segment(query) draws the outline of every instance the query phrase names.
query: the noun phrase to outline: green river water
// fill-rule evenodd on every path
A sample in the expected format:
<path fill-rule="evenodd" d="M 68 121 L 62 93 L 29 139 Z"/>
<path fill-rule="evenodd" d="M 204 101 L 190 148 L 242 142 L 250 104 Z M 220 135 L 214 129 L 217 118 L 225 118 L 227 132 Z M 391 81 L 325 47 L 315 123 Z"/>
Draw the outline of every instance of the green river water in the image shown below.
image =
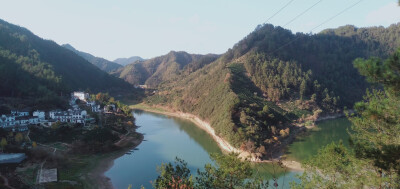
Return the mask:
<path fill-rule="evenodd" d="M 162 163 L 173 162 L 176 156 L 186 161 L 192 173 L 196 173 L 196 169 L 202 169 L 206 163 L 212 163 L 209 153 L 222 153 L 217 144 L 205 131 L 200 129 L 193 123 L 187 120 L 154 113 L 146 112 L 137 110 L 133 113 L 136 119 L 136 123 L 139 127 L 138 132 L 144 133 L 144 140 L 132 154 L 127 154 L 115 160 L 113 166 L 104 174 L 111 179 L 111 181 L 114 187 L 118 189 L 128 188 L 129 184 L 132 184 L 132 188 L 138 188 L 142 185 L 148 188 L 152 188 L 151 181 L 156 179 L 157 175 L 157 166 Z M 288 148 L 286 156 L 292 160 L 301 161 L 317 153 L 318 149 L 332 142 L 341 140 L 348 145 L 348 135 L 346 130 L 351 124 L 345 119 L 335 119 L 318 123 L 318 127 L 309 132 L 303 136 L 298 137 Z M 263 163 L 265 164 L 254 164 L 253 166 L 257 175 L 273 182 L 272 178 L 276 178 L 280 188 L 289 188 L 289 183 L 298 179 L 294 176 L 300 172 L 294 172 L 287 169 L 281 169 L 277 165 Z"/>

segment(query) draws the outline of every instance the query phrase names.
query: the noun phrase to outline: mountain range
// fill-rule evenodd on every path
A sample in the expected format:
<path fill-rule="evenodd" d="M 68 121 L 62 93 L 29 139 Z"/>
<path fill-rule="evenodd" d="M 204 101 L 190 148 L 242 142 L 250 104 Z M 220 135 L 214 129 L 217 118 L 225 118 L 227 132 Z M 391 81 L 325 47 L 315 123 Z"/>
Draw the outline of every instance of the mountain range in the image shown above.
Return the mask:
<path fill-rule="evenodd" d="M 68 44 L 63 47 L 52 41 L 42 39 L 26 29 L 0 20 L 0 96 L 23 98 L 28 96 L 40 99 L 37 103 L 52 102 L 58 95 L 76 90 L 105 91 L 131 89 L 133 85 L 145 84 L 150 88 L 157 89 L 155 94 L 147 97 L 144 101 L 149 104 L 166 107 L 173 110 L 195 114 L 214 128 L 216 134 L 222 137 L 236 147 L 265 157 L 280 147 L 291 133 L 297 132 L 296 124 L 306 125 L 320 114 L 336 113 L 345 107 L 351 108 L 353 104 L 361 99 L 369 85 L 353 66 L 352 62 L 357 58 L 375 57 L 386 58 L 400 46 L 400 23 L 392 25 L 386 28 L 382 27 L 359 28 L 349 25 L 333 29 L 328 29 L 316 34 L 293 33 L 289 30 L 268 24 L 260 25 L 252 32 L 221 55 L 210 54 L 200 55 L 172 51 L 165 55 L 146 60 L 138 58 L 120 59 L 111 62 L 77 50 Z M 127 65 L 123 67 L 117 63 Z"/>

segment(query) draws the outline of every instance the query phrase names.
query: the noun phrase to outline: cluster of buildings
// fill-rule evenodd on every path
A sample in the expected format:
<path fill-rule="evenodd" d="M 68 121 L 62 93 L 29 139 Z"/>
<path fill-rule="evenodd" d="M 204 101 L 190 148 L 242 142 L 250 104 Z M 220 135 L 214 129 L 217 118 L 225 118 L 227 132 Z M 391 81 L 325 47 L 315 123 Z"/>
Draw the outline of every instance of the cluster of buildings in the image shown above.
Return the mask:
<path fill-rule="evenodd" d="M 86 106 L 90 107 L 92 112 L 101 112 L 100 105 L 97 105 L 95 101 L 91 101 L 89 100 L 90 96 L 89 93 L 87 93 L 76 91 L 71 94 L 70 104 L 73 108 L 77 108 L 79 106 L 76 103 L 76 102 L 78 99 L 82 102 L 86 104 Z"/>
<path fill-rule="evenodd" d="M 5 128 L 10 128 L 15 129 L 19 131 L 24 131 L 28 130 L 27 125 L 32 124 L 38 124 L 39 122 L 39 117 L 37 116 L 30 116 L 29 114 L 29 110 L 26 109 L 22 110 L 11 110 L 11 114 L 1 115 L 0 120 L 0 127 Z"/>
<path fill-rule="evenodd" d="M 79 123 L 84 124 L 88 122 L 92 122 L 95 120 L 88 115 L 86 110 L 82 109 L 76 104 L 76 100 L 78 99 L 85 103 L 89 107 L 91 108 L 92 112 L 101 112 L 100 105 L 98 105 L 93 101 L 89 101 L 89 94 L 82 92 L 73 92 L 71 95 L 70 106 L 71 104 L 72 109 L 64 110 L 52 110 L 48 112 L 38 110 L 34 111 L 30 114 L 30 109 L 16 110 L 12 110 L 10 114 L 1 115 L 0 120 L 0 127 L 2 128 L 9 129 L 15 131 L 24 131 L 28 130 L 28 125 L 36 125 L 40 124 L 44 126 L 50 126 L 55 123 L 59 122 L 66 123 Z"/>

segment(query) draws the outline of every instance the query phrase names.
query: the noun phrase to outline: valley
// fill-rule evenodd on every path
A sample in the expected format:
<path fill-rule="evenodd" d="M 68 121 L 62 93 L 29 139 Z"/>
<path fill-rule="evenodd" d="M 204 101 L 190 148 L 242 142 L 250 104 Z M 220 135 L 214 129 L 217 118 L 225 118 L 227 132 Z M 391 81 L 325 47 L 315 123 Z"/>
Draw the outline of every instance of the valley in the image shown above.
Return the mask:
<path fill-rule="evenodd" d="M 205 36 L 227 25 L 212 25 L 197 18 L 175 17 L 164 20 L 158 15 L 157 27 L 134 27 L 124 15 L 112 21 L 102 17 L 82 28 L 97 28 L 82 41 L 66 38 L 57 42 L 39 36 L 26 28 L 0 19 L 0 188 L 155 188 L 159 189 L 254 188 L 400 188 L 400 122 L 400 21 L 382 26 L 371 24 L 360 27 L 348 24 L 313 31 L 363 2 L 358 1 L 322 23 L 307 33 L 288 27 L 297 17 L 284 24 L 268 22 L 292 4 L 291 0 L 278 11 L 223 51 L 194 51 L 212 42 L 206 37 L 194 36 L 186 27 L 179 28 L 186 34 L 171 30 L 188 21 L 193 29 L 201 29 Z M 323 1 L 318 1 L 297 16 L 302 16 Z M 220 38 L 222 44 L 231 36 L 229 31 Z M 147 30 L 146 35 L 138 37 L 130 34 Z M 70 36 L 86 33 L 84 29 L 78 32 L 70 30 Z M 114 14 L 124 8 L 108 6 Z M 135 16 L 139 21 L 150 18 Z M 184 44 L 186 49 L 177 48 Z M 193 44 L 201 38 L 201 43 Z M 56 36 L 57 32 L 48 31 Z"/>

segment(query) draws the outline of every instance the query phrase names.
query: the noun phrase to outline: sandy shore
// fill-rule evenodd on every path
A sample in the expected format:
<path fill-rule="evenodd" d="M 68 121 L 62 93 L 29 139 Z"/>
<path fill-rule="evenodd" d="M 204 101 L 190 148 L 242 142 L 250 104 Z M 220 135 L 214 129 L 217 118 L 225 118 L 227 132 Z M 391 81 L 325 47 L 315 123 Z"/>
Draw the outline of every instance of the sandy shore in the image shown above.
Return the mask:
<path fill-rule="evenodd" d="M 128 136 L 121 138 L 122 139 L 115 144 L 121 144 L 121 141 L 125 146 L 127 143 L 131 143 L 130 144 L 117 152 L 114 153 L 106 157 L 105 157 L 99 161 L 98 165 L 87 174 L 88 178 L 89 179 L 94 183 L 95 187 L 92 188 L 105 189 L 110 189 L 114 188 L 109 178 L 105 176 L 105 172 L 109 170 L 113 165 L 114 164 L 114 160 L 122 156 L 129 150 L 138 146 L 143 140 L 144 136 L 140 134 L 141 138 L 136 138 Z"/>
<path fill-rule="evenodd" d="M 238 153 L 239 157 L 246 158 L 251 162 L 262 163 L 277 163 L 280 159 L 266 160 L 262 160 L 254 156 L 250 153 L 239 149 L 232 146 L 229 142 L 222 138 L 216 135 L 214 130 L 209 123 L 202 120 L 195 115 L 187 113 L 181 112 L 173 112 L 163 109 L 163 111 L 152 108 L 146 105 L 142 105 L 148 108 L 136 107 L 132 107 L 135 109 L 143 110 L 145 111 L 157 113 L 180 118 L 186 119 L 191 121 L 200 128 L 208 133 L 217 143 L 221 150 L 229 153 L 231 152 Z M 302 171 L 301 163 L 294 161 L 281 160 L 282 164 L 290 169 L 298 171 Z"/>

